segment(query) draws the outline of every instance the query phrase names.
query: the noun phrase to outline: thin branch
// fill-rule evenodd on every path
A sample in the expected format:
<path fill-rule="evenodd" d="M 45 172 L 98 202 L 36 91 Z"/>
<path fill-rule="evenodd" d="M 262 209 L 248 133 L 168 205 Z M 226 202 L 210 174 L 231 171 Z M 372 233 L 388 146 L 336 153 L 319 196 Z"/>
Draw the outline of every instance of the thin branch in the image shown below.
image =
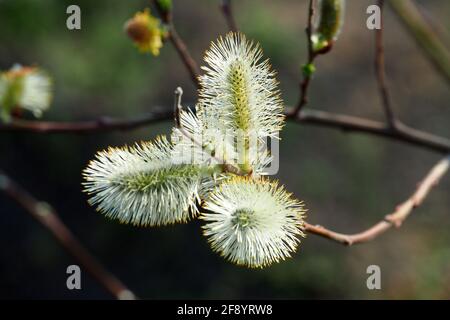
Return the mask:
<path fill-rule="evenodd" d="M 13 181 L 0 170 L 0 191 L 2 191 L 24 209 L 29 214 L 46 228 L 65 249 L 69 253 L 109 292 L 118 299 L 136 299 L 134 293 L 127 288 L 121 281 L 112 274 L 87 250 L 60 219 L 55 211 L 47 204 L 37 200 L 25 190 Z"/>
<path fill-rule="evenodd" d="M 388 230 L 393 227 L 399 228 L 412 212 L 414 208 L 420 206 L 427 196 L 433 187 L 437 185 L 440 180 L 448 170 L 450 165 L 450 156 L 447 156 L 435 165 L 419 184 L 415 192 L 405 201 L 396 207 L 393 213 L 388 215 L 381 221 L 369 228 L 361 232 L 354 234 L 346 234 L 335 232 L 321 226 L 315 226 L 305 222 L 305 231 L 337 242 L 346 245 L 351 245 L 363 243 L 370 241 L 384 233 Z"/>
<path fill-rule="evenodd" d="M 155 0 L 153 2 L 160 15 L 162 20 L 168 27 L 168 37 L 171 42 L 175 48 L 179 56 L 186 68 L 194 84 L 199 88 L 199 82 L 198 78 L 200 73 L 200 69 L 195 61 L 192 57 L 186 45 L 179 35 L 177 31 L 173 22 L 172 15 L 172 11 L 167 11 L 160 5 L 159 1 Z"/>
<path fill-rule="evenodd" d="M 181 102 L 183 91 L 181 87 L 177 87 L 174 93 L 174 116 L 175 124 L 176 128 L 181 129 L 182 129 L 181 122 L 181 117 L 182 107 Z"/>
<path fill-rule="evenodd" d="M 312 25 L 313 21 L 312 21 L 315 11 L 315 0 L 309 0 L 308 19 L 308 24 L 306 28 L 307 42 L 307 46 L 308 56 L 307 65 L 312 65 L 317 55 L 313 50 L 312 35 Z M 296 107 L 293 111 L 293 115 L 299 113 L 302 109 L 308 102 L 308 91 L 311 80 L 312 74 L 310 73 L 303 72 L 303 79 L 300 85 L 300 99 Z"/>
<path fill-rule="evenodd" d="M 388 2 L 394 12 L 406 28 L 408 32 L 412 35 L 416 42 L 423 51 L 428 59 L 433 65 L 436 71 L 441 74 L 448 83 L 450 83 L 450 52 L 446 46 L 442 42 L 424 18 L 412 0 L 392 0 Z"/>
<path fill-rule="evenodd" d="M 82 134 L 120 130 L 129 130 L 134 129 L 158 122 L 170 119 L 172 115 L 171 110 L 162 110 L 134 119 L 126 120 L 114 119 L 107 117 L 102 117 L 96 120 L 92 120 L 75 122 L 62 122 L 40 121 L 17 119 L 12 120 L 10 123 L 0 123 L 0 132 L 7 132 L 18 131 L 40 133 L 71 133 Z"/>
<path fill-rule="evenodd" d="M 384 22 L 383 7 L 384 9 L 384 0 L 378 0 L 378 5 L 381 11 L 381 28 L 376 30 L 375 37 L 375 47 L 376 51 L 375 58 L 375 66 L 377 81 L 381 98 L 382 98 L 382 103 L 387 122 L 392 129 L 396 129 L 397 122 L 396 118 L 393 112 L 391 100 L 388 88 L 386 81 L 385 66 L 385 60 L 383 40 Z"/>
<path fill-rule="evenodd" d="M 232 7 L 231 0 L 222 0 L 220 7 L 223 14 L 226 20 L 229 30 L 233 32 L 237 32 L 238 30 L 235 18 L 234 17 Z"/>
<path fill-rule="evenodd" d="M 298 115 L 294 115 L 288 112 L 287 119 L 295 122 L 338 129 L 345 131 L 365 133 L 403 142 L 444 154 L 450 153 L 450 140 L 411 128 L 399 122 L 395 131 L 383 123 L 363 118 L 337 114 L 322 111 L 312 110 L 303 110 Z"/>
<path fill-rule="evenodd" d="M 200 73 L 199 69 L 195 61 L 190 54 L 188 49 L 183 40 L 179 36 L 172 22 L 170 23 L 169 38 L 179 55 L 182 61 L 186 67 L 194 84 L 198 87 L 200 86 L 198 78 Z"/>
<path fill-rule="evenodd" d="M 233 165 L 229 163 L 224 159 L 218 157 L 214 155 L 212 151 L 205 148 L 203 144 L 182 127 L 180 119 L 180 115 L 183 108 L 181 102 L 183 91 L 181 87 L 177 87 L 174 93 L 174 114 L 175 122 L 176 126 L 183 135 L 190 140 L 197 146 L 201 148 L 208 156 L 215 160 L 220 164 L 222 164 L 223 169 L 225 172 L 229 172 L 238 175 L 246 175 L 240 168 Z"/>

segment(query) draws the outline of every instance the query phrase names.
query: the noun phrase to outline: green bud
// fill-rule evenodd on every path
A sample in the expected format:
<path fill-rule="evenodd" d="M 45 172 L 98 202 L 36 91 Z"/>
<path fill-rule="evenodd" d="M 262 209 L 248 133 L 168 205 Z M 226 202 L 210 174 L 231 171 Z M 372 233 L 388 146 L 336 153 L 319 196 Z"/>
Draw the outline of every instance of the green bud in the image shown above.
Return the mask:
<path fill-rule="evenodd" d="M 311 40 L 313 43 L 313 48 L 315 52 L 321 51 L 331 46 L 334 41 L 336 41 L 342 28 L 344 21 L 345 0 L 318 0 L 318 14 L 314 28 L 311 36 Z"/>
<path fill-rule="evenodd" d="M 302 72 L 304 77 L 310 77 L 315 73 L 316 69 L 314 65 L 315 64 L 310 63 L 308 64 L 306 64 L 302 65 Z"/>
<path fill-rule="evenodd" d="M 157 3 L 160 9 L 166 13 L 171 11 L 172 9 L 172 0 L 157 0 Z"/>

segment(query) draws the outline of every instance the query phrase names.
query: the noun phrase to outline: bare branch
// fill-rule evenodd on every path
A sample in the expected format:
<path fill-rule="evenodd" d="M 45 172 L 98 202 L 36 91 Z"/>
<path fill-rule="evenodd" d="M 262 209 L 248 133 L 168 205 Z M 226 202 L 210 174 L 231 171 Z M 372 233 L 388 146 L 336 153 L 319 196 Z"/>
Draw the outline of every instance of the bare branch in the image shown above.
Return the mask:
<path fill-rule="evenodd" d="M 369 228 L 361 232 L 354 234 L 346 234 L 335 232 L 324 227 L 307 223 L 305 223 L 305 231 L 337 242 L 346 245 L 353 245 L 367 242 L 372 240 L 384 233 L 392 227 L 400 227 L 416 207 L 420 206 L 427 196 L 433 187 L 437 185 L 440 180 L 448 170 L 450 165 L 450 156 L 448 156 L 436 164 L 419 184 L 415 192 L 405 201 L 396 207 L 393 213 L 388 215 L 381 221 Z"/>
<path fill-rule="evenodd" d="M 199 88 L 199 82 L 198 78 L 200 72 L 197 64 L 190 54 L 188 49 L 183 40 L 179 36 L 172 22 L 170 24 L 169 37 L 173 45 L 177 51 L 182 61 L 189 72 L 191 78 L 194 84 Z"/>
<path fill-rule="evenodd" d="M 231 0 L 222 0 L 221 5 L 221 10 L 227 22 L 228 27 L 230 31 L 235 32 L 239 31 L 238 30 L 237 26 L 236 21 L 233 14 Z"/>
<path fill-rule="evenodd" d="M 428 59 L 434 66 L 436 71 L 441 74 L 448 83 L 450 83 L 450 52 L 446 46 L 442 42 L 430 26 L 425 20 L 416 6 L 415 6 L 414 1 L 408 0 L 392 0 L 388 2 L 391 7 L 399 19 L 404 25 L 409 33 L 412 35 L 416 42 L 423 51 Z"/>
<path fill-rule="evenodd" d="M 383 42 L 384 20 L 383 7 L 384 9 L 384 0 L 378 0 L 378 5 L 381 11 L 381 28 L 376 30 L 375 37 L 375 47 L 376 51 L 375 58 L 375 66 L 377 81 L 384 111 L 387 121 L 389 125 L 392 129 L 396 129 L 397 121 L 393 112 L 391 100 L 387 84 L 386 85 L 385 62 L 384 47 Z"/>
<path fill-rule="evenodd" d="M 308 56 L 307 65 L 312 65 L 317 55 L 316 54 L 313 49 L 312 37 L 312 21 L 315 11 L 315 0 L 310 0 L 309 4 L 308 17 L 308 24 L 306 28 L 307 42 L 307 46 Z M 300 85 L 300 99 L 295 109 L 293 109 L 293 114 L 299 113 L 302 109 L 308 102 L 308 91 L 312 75 L 308 73 L 303 72 L 303 79 Z"/>
<path fill-rule="evenodd" d="M 48 230 L 63 247 L 69 253 L 109 292 L 118 299 L 136 299 L 134 293 L 127 288 L 123 283 L 106 269 L 80 242 L 60 219 L 55 211 L 46 203 L 40 202 L 25 190 L 13 181 L 0 170 L 0 191 L 2 191 L 24 209 L 29 214 Z"/>
<path fill-rule="evenodd" d="M 156 7 L 163 21 L 169 28 L 168 33 L 168 37 L 171 42 L 175 48 L 179 56 L 186 68 L 190 75 L 191 79 L 196 86 L 199 87 L 198 77 L 200 73 L 199 67 L 195 61 L 192 57 L 186 45 L 179 35 L 177 31 L 173 22 L 172 15 L 172 11 L 166 11 L 162 8 L 157 0 L 154 0 L 155 7 Z"/>
<path fill-rule="evenodd" d="M 287 119 L 295 122 L 340 129 L 344 131 L 365 133 L 403 142 L 444 154 L 450 153 L 450 140 L 411 128 L 401 123 L 397 123 L 397 128 L 394 130 L 383 123 L 367 119 L 315 110 L 303 110 L 297 115 L 293 115 L 288 111 Z"/>
<path fill-rule="evenodd" d="M 130 130 L 149 125 L 160 121 L 169 120 L 172 116 L 172 112 L 169 110 L 162 110 L 156 111 L 147 115 L 134 119 L 126 120 L 114 119 L 107 117 L 102 117 L 96 120 L 92 120 L 75 122 L 62 122 L 40 121 L 18 119 L 14 119 L 9 123 L 0 123 L 0 132 L 22 132 L 45 133 L 61 133 L 90 134 L 100 132 L 105 132 L 119 130 Z"/>

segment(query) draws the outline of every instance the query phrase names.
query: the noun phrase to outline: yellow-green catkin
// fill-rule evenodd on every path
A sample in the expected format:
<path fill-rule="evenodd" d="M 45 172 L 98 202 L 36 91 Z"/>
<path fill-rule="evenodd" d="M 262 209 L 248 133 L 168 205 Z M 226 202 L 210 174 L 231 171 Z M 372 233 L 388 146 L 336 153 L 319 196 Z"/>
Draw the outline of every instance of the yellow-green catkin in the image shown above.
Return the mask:
<path fill-rule="evenodd" d="M 243 64 L 237 61 L 231 65 L 229 77 L 231 94 L 234 107 L 235 107 L 234 120 L 237 130 L 237 141 L 242 143 L 242 145 L 237 144 L 238 149 L 239 147 L 238 153 L 241 157 L 239 166 L 244 172 L 251 173 L 250 152 L 250 142 L 249 133 L 251 117 L 248 92 L 248 87 L 246 75 Z"/>
<path fill-rule="evenodd" d="M 22 92 L 23 82 L 23 77 L 16 77 L 14 78 L 8 79 L 9 83 L 8 87 L 5 88 L 3 96 L 2 95 L 0 103 L 1 109 L 1 118 L 6 122 L 10 120 L 10 115 L 12 111 L 16 106 L 17 102 L 20 98 Z"/>
<path fill-rule="evenodd" d="M 152 16 L 150 11 L 148 8 L 141 12 L 137 12 L 133 18 L 129 19 L 126 23 L 124 28 L 128 35 L 132 40 L 141 52 L 145 53 L 148 52 L 155 56 L 158 56 L 163 44 L 164 31 L 161 26 L 160 20 L 153 16 Z"/>
<path fill-rule="evenodd" d="M 314 30 L 312 34 L 313 48 L 316 52 L 331 46 L 334 41 L 336 41 L 342 28 L 344 20 L 344 16 L 345 0 L 318 0 L 318 15 L 316 21 Z"/>

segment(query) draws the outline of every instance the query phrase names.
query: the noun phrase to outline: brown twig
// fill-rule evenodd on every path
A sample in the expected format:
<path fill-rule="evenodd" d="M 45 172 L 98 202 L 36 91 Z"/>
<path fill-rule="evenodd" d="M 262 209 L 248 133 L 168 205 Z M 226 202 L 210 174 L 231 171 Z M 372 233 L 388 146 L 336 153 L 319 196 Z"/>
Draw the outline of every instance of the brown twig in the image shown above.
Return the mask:
<path fill-rule="evenodd" d="M 307 42 L 308 59 L 306 65 L 312 65 L 317 55 L 313 50 L 312 35 L 312 20 L 314 15 L 315 9 L 315 0 L 309 0 L 308 19 L 308 24 L 306 28 Z M 303 79 L 300 85 L 300 99 L 295 109 L 293 109 L 293 114 L 299 113 L 302 109 L 308 102 L 308 91 L 311 80 L 312 74 L 310 73 L 303 72 Z"/>
<path fill-rule="evenodd" d="M 416 207 L 420 206 L 427 196 L 432 188 L 437 185 L 439 181 L 445 174 L 448 170 L 450 165 L 450 156 L 448 156 L 436 164 L 419 184 L 415 192 L 405 201 L 396 207 L 393 213 L 388 215 L 381 221 L 369 228 L 361 232 L 353 234 L 346 234 L 335 232 L 324 227 L 307 223 L 305 223 L 305 231 L 337 242 L 346 245 L 353 245 L 368 242 L 382 234 L 392 227 L 400 227 Z"/>
<path fill-rule="evenodd" d="M 388 2 L 396 15 L 406 28 L 408 32 L 412 35 L 416 42 L 423 51 L 425 55 L 435 68 L 436 71 L 441 74 L 448 83 L 450 83 L 450 52 L 446 46 L 442 42 L 430 26 L 425 20 L 421 13 L 412 0 L 392 0 Z"/>
<path fill-rule="evenodd" d="M 126 120 L 114 119 L 107 117 L 103 117 L 96 120 L 92 120 L 75 122 L 62 122 L 40 121 L 17 119 L 12 120 L 10 123 L 0 123 L 0 132 L 9 132 L 16 131 L 40 133 L 74 133 L 81 134 L 111 131 L 118 130 L 129 130 L 145 126 L 153 123 L 170 119 L 172 115 L 171 110 L 162 110 L 134 119 Z"/>
<path fill-rule="evenodd" d="M 198 87 L 200 86 L 198 78 L 200 73 L 199 69 L 195 61 L 190 54 L 188 49 L 183 40 L 179 36 L 177 32 L 173 23 L 170 23 L 169 38 L 179 55 L 182 61 L 188 70 L 191 78 L 194 84 Z"/>
<path fill-rule="evenodd" d="M 293 115 L 288 111 L 287 119 L 295 122 L 338 129 L 351 132 L 359 132 L 378 136 L 407 143 L 441 153 L 446 154 L 450 152 L 450 140 L 411 128 L 401 123 L 397 124 L 396 131 L 383 123 L 367 119 L 315 110 L 303 110 L 298 115 Z"/>
<path fill-rule="evenodd" d="M 385 66 L 385 58 L 383 41 L 384 21 L 383 9 L 384 7 L 384 0 L 378 0 L 378 6 L 380 7 L 381 15 L 381 28 L 376 30 L 375 35 L 375 67 L 377 82 L 381 98 L 382 98 L 382 104 L 388 125 L 394 130 L 396 129 L 397 125 L 397 121 L 395 116 L 393 112 L 391 100 L 388 88 L 386 81 Z"/>
<path fill-rule="evenodd" d="M 172 11 L 166 11 L 160 4 L 157 0 L 154 0 L 153 2 L 160 15 L 162 20 L 168 27 L 168 37 L 186 68 L 194 84 L 199 88 L 199 81 L 198 79 L 200 72 L 198 65 L 192 57 L 186 45 L 179 35 L 177 31 L 173 22 L 172 15 Z"/>
<path fill-rule="evenodd" d="M 80 242 L 60 219 L 55 211 L 47 204 L 37 200 L 25 190 L 0 171 L 0 190 L 12 199 L 24 209 L 28 213 L 49 231 L 62 246 L 107 290 L 118 299 L 136 299 L 135 295 L 117 278 L 106 269 Z"/>
<path fill-rule="evenodd" d="M 229 30 L 233 32 L 237 32 L 238 30 L 237 26 L 236 21 L 233 14 L 231 0 L 222 0 L 220 7 L 223 14 L 226 20 Z"/>

